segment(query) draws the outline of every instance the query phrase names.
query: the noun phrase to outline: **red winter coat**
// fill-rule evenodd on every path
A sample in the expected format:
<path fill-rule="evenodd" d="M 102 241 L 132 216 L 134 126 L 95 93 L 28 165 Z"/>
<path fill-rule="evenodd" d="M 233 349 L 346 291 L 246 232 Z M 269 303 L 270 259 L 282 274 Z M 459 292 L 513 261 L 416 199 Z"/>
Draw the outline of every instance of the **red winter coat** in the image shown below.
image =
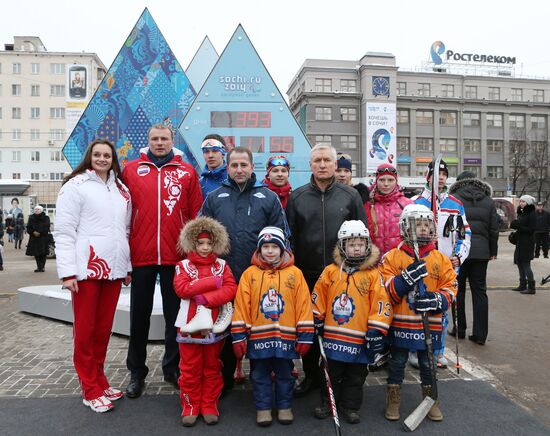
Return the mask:
<path fill-rule="evenodd" d="M 146 147 L 140 154 L 139 158 L 127 164 L 123 172 L 123 181 L 130 191 L 132 198 L 132 216 L 130 238 L 130 250 L 133 267 L 152 265 L 175 265 L 181 258 L 176 249 L 176 244 L 181 230 L 186 222 L 196 217 L 202 203 L 202 195 L 197 174 L 190 164 L 184 163 L 180 155 L 175 155 L 172 160 L 159 168 L 148 159 Z M 179 152 L 174 149 L 174 154 Z"/>
<path fill-rule="evenodd" d="M 405 206 L 409 204 L 414 204 L 412 200 L 405 197 L 397 185 L 396 188 L 392 193 L 385 195 L 380 194 L 374 187 L 374 192 L 371 192 L 371 200 L 364 203 L 365 209 L 368 219 L 368 228 L 371 235 L 372 241 L 379 249 L 382 256 L 386 253 L 397 246 L 401 240 L 400 236 L 399 219 L 402 211 Z M 374 209 L 374 218 L 372 209 Z"/>
<path fill-rule="evenodd" d="M 212 318 L 214 322 L 217 318 L 220 306 L 234 299 L 237 291 L 237 285 L 228 264 L 222 259 L 218 259 L 216 255 L 212 254 L 204 258 L 193 252 L 190 252 L 186 260 L 182 261 L 177 264 L 174 279 L 174 289 L 176 294 L 183 299 L 190 299 L 194 296 L 199 295 L 203 295 L 207 301 L 206 307 L 212 309 Z M 195 315 L 197 306 L 195 301 L 191 299 L 186 321 L 189 322 Z M 215 276 L 221 276 L 221 287 L 217 288 Z"/>

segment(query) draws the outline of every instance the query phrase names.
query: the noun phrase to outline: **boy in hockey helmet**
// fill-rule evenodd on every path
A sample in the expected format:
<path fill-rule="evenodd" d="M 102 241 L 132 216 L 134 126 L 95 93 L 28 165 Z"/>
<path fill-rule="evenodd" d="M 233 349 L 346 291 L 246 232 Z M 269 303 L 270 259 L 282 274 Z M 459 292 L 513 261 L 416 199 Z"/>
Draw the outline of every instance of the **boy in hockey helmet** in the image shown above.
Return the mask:
<path fill-rule="evenodd" d="M 436 229 L 433 213 L 423 205 L 412 204 L 406 206 L 401 215 L 399 224 L 402 242 L 384 256 L 380 269 L 393 307 L 393 319 L 390 330 L 391 357 L 389 368 L 385 417 L 389 420 L 399 420 L 400 391 L 409 352 L 417 352 L 420 369 L 420 374 L 423 396 L 431 395 L 431 375 L 429 359 L 424 338 L 421 312 L 429 313 L 430 329 L 434 349 L 440 348 L 442 332 L 441 314 L 446 310 L 454 299 L 457 291 L 456 273 L 448 257 L 435 248 Z M 428 414 L 428 418 L 434 421 L 441 421 L 443 417 L 436 402 Z M 421 286 L 425 287 L 425 292 L 420 293 L 416 290 Z M 418 249 L 418 261 L 415 253 Z"/>

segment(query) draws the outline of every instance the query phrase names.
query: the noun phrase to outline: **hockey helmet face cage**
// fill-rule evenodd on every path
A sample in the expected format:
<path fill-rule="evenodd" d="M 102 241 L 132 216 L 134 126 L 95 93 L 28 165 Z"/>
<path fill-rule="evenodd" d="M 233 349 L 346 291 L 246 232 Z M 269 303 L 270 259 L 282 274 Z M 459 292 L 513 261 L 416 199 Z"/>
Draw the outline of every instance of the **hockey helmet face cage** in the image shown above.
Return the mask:
<path fill-rule="evenodd" d="M 401 238 L 409 245 L 412 246 L 416 240 L 419 246 L 424 246 L 436 239 L 436 231 L 434 215 L 426 206 L 414 204 L 406 206 L 403 210 L 399 222 Z"/>
<path fill-rule="evenodd" d="M 360 265 L 371 253 L 371 248 L 372 250 L 370 235 L 368 230 L 363 222 L 358 220 L 351 220 L 349 221 L 345 221 L 341 226 L 338 232 L 338 248 L 341 255 L 345 260 L 346 264 L 353 266 Z M 360 238 L 365 240 L 365 249 L 360 255 L 349 255 L 346 246 L 347 242 L 355 238 Z"/>

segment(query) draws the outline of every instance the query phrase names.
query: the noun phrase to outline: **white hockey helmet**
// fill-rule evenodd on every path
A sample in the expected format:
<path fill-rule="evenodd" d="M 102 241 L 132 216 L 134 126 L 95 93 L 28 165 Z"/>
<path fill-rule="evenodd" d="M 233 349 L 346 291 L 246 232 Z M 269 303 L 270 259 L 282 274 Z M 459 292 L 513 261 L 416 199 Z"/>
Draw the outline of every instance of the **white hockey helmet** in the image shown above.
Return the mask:
<path fill-rule="evenodd" d="M 359 220 L 349 220 L 343 222 L 338 232 L 338 248 L 340 253 L 349 265 L 357 265 L 363 262 L 371 253 L 371 243 L 370 234 L 367 228 L 363 222 Z M 351 257 L 346 254 L 345 245 L 345 241 L 351 238 L 362 238 L 366 240 L 366 249 L 364 255 L 356 257 Z"/>
<path fill-rule="evenodd" d="M 399 220 L 400 234 L 402 239 L 409 244 L 413 244 L 416 239 L 420 247 L 433 241 L 436 237 L 436 232 L 435 221 L 433 212 L 424 205 L 414 204 L 408 204 L 403 210 Z M 417 224 L 424 220 L 427 221 L 429 226 L 429 232 L 423 235 L 418 236 L 417 231 Z"/>

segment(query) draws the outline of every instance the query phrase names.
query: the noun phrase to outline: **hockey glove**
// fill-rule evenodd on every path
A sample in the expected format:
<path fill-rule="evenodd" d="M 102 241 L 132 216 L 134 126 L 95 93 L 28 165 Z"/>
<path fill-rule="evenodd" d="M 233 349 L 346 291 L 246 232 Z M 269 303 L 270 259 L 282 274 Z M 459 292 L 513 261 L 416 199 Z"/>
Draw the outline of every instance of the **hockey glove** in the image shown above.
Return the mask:
<path fill-rule="evenodd" d="M 295 346 L 295 348 L 297 352 L 300 356 L 301 357 L 305 356 L 308 352 L 311 346 L 311 344 L 305 343 L 297 342 Z"/>
<path fill-rule="evenodd" d="M 420 313 L 432 311 L 430 312 L 440 313 L 448 309 L 448 303 L 447 299 L 442 297 L 441 293 L 431 292 L 425 292 L 423 296 L 419 294 L 415 295 L 414 305 L 415 311 Z"/>
<path fill-rule="evenodd" d="M 401 275 L 407 284 L 412 287 L 420 280 L 424 277 L 428 276 L 426 265 L 425 261 L 419 261 L 411 264 L 404 270 L 401 273 Z"/>
<path fill-rule="evenodd" d="M 324 333 L 324 321 L 314 317 L 314 324 L 315 332 L 317 335 L 322 337 Z"/>
<path fill-rule="evenodd" d="M 241 360 L 245 355 L 247 350 L 247 341 L 245 340 L 241 340 L 243 341 L 236 342 L 232 344 L 234 354 L 237 360 Z"/>
<path fill-rule="evenodd" d="M 383 333 L 376 329 L 371 328 L 367 332 L 365 339 L 365 343 L 369 360 L 374 360 L 374 358 L 377 353 L 381 353 L 384 349 L 384 341 L 385 337 L 384 337 Z"/>

